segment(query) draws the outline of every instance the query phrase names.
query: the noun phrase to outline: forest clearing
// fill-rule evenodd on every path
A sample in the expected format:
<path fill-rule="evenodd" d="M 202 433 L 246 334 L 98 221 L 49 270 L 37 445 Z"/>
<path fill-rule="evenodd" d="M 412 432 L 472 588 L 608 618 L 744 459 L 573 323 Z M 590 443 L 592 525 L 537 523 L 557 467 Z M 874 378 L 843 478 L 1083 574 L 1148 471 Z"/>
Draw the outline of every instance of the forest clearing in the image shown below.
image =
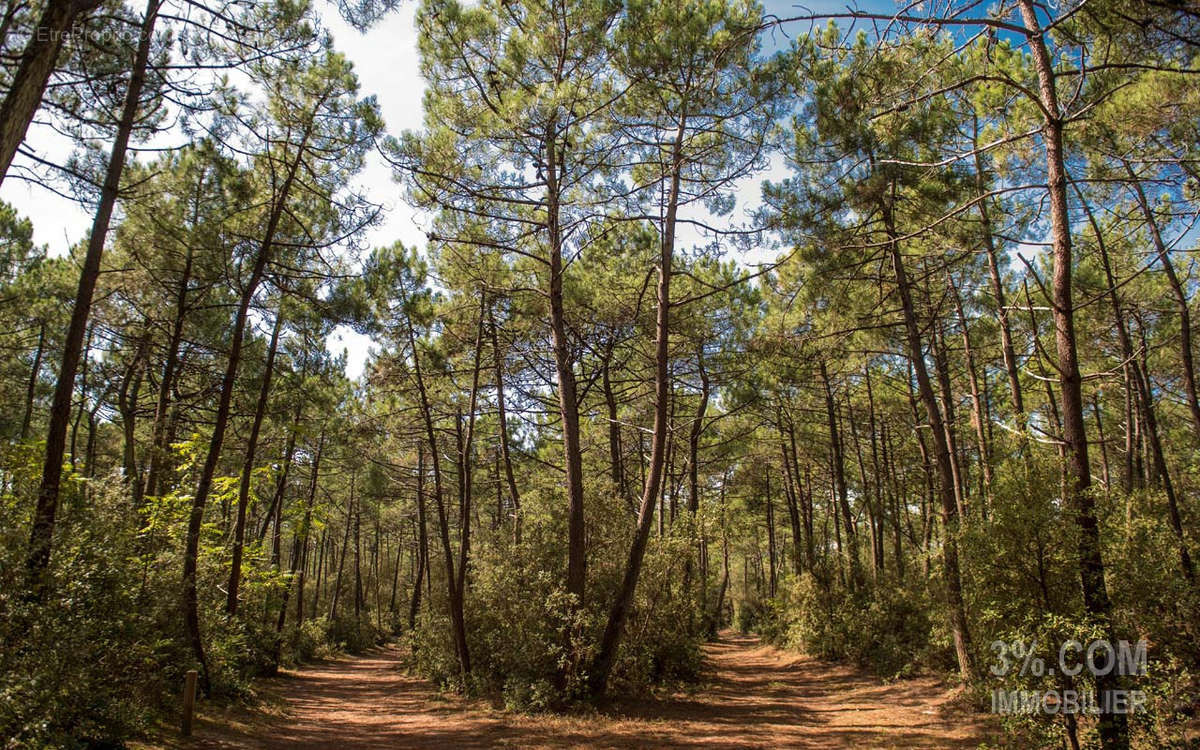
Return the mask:
<path fill-rule="evenodd" d="M 1200 6 L 1175 0 L 818 0 L 812 8 L 777 0 L 5 0 L 0 16 L 0 583 L 0 748 L 120 748 L 155 742 L 261 747 L 935 747 L 1190 750 L 1200 747 L 1200 402 L 1195 345 L 1200 265 Z"/>

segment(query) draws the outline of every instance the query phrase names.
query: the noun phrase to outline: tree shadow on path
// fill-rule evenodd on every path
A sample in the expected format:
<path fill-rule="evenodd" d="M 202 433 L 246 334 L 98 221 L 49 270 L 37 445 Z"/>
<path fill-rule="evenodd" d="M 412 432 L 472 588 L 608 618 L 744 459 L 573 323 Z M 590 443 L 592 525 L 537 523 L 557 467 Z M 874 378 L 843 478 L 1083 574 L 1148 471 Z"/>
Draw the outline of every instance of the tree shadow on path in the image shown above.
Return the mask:
<path fill-rule="evenodd" d="M 255 748 L 263 750 L 471 748 L 744 748 L 974 748 L 990 736 L 986 717 L 966 713 L 954 704 L 952 694 L 930 677 L 885 684 L 851 667 L 781 652 L 752 637 L 726 633 L 706 647 L 711 681 L 694 693 L 641 701 L 615 701 L 594 712 L 563 715 L 525 715 L 500 711 L 483 701 L 441 695 L 428 681 L 406 674 L 400 648 L 380 648 L 360 657 L 331 660 L 260 682 L 272 711 L 201 716 L 194 739 L 174 747 L 212 750 Z"/>

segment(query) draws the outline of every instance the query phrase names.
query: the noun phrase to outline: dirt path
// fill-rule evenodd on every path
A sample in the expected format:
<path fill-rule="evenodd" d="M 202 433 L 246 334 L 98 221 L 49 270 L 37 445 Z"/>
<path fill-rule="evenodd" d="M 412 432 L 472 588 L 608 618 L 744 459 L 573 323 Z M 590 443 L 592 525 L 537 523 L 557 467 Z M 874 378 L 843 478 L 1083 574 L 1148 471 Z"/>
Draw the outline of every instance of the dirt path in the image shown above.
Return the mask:
<path fill-rule="evenodd" d="M 949 694 L 930 677 L 885 685 L 849 667 L 780 652 L 751 637 L 728 634 L 706 648 L 713 674 L 710 683 L 694 693 L 573 716 L 524 716 L 498 711 L 483 703 L 439 695 L 427 681 L 404 674 L 398 649 L 379 649 L 363 657 L 342 659 L 288 673 L 263 683 L 272 712 L 203 715 L 194 740 L 176 747 L 214 749 L 235 748 L 286 749 L 333 748 L 660 748 L 714 747 L 727 748 L 974 748 L 986 738 L 986 721 L 954 707 Z"/>

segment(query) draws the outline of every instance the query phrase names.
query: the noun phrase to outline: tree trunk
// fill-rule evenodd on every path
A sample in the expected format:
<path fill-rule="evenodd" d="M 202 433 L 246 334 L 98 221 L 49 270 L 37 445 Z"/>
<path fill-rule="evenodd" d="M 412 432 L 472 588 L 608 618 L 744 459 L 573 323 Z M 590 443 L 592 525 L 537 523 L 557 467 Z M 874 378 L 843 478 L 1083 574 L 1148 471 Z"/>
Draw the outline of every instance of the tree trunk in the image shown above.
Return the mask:
<path fill-rule="evenodd" d="M 704 363 L 704 347 L 702 343 L 697 348 L 697 363 L 701 386 L 700 399 L 693 419 L 689 436 L 689 456 L 688 460 L 689 484 L 688 511 L 694 516 L 699 510 L 700 491 L 699 486 L 699 446 L 710 395 L 710 382 Z"/>
<path fill-rule="evenodd" d="M 943 423 L 954 481 L 954 490 L 959 520 L 967 518 L 968 510 L 965 494 L 967 484 L 963 476 L 955 427 L 956 423 L 954 396 L 950 379 L 949 367 L 942 324 L 939 319 L 932 328 L 930 346 L 936 376 L 941 394 L 943 419 Z"/>
<path fill-rule="evenodd" d="M 354 615 L 356 628 L 359 626 L 363 601 L 363 589 L 361 565 L 361 494 L 352 503 L 353 510 L 354 564 Z M 357 466 L 352 472 L 351 478 L 352 496 L 354 496 L 354 488 L 356 484 Z"/>
<path fill-rule="evenodd" d="M 841 515 L 834 520 L 839 522 L 838 529 L 845 528 L 846 540 L 845 548 L 849 555 L 850 578 L 851 586 L 857 588 L 862 582 L 862 574 L 858 556 L 856 535 L 848 500 L 848 490 L 845 478 L 844 461 L 844 454 L 830 381 L 824 358 L 818 358 L 818 364 L 824 392 L 826 416 L 830 437 L 831 471 L 837 509 Z"/>
<path fill-rule="evenodd" d="M 0 108 L 0 182 L 4 178 L 42 101 L 49 80 L 55 68 L 64 41 L 71 36 L 71 28 L 78 18 L 99 6 L 102 0 L 48 0 L 36 25 L 30 32 L 16 71 Z M 143 26 L 143 43 L 148 49 L 150 27 Z M 157 14 L 159 0 L 150 0 L 154 12 L 148 14 L 150 18 Z M 135 62 L 134 75 L 139 70 Z"/>
<path fill-rule="evenodd" d="M 788 416 L 786 422 L 788 441 L 788 446 L 793 469 L 796 473 L 795 479 L 798 498 L 800 502 L 800 511 L 804 529 L 805 545 L 805 566 L 808 573 L 813 574 L 816 559 L 815 550 L 813 508 L 811 482 L 811 476 L 808 465 L 805 466 L 805 480 L 803 489 L 799 484 L 799 462 L 794 425 Z"/>
<path fill-rule="evenodd" d="M 977 204 L 982 226 L 982 232 L 993 295 L 996 301 L 1001 341 L 1002 356 L 1008 380 L 1013 411 L 1020 421 L 1023 430 L 1025 409 L 1012 337 L 1004 284 L 1001 276 L 997 251 L 987 201 L 981 197 Z M 986 192 L 986 181 L 982 154 L 976 136 L 975 173 L 977 189 L 981 196 Z M 979 132 L 977 117 L 975 123 L 975 134 Z"/>
<path fill-rule="evenodd" d="M 628 491 L 624 474 L 624 466 L 621 443 L 621 433 L 616 400 L 611 381 L 611 363 L 616 335 L 610 337 L 601 364 L 601 379 L 607 412 L 610 471 L 613 483 L 621 497 L 625 499 L 631 512 L 634 510 L 633 500 Z"/>
<path fill-rule="evenodd" d="M 302 527 L 294 537 L 288 584 L 285 589 L 277 622 L 277 631 L 274 664 L 278 666 L 283 632 L 288 606 L 288 594 L 291 588 L 291 584 L 298 567 L 300 573 L 297 585 L 297 623 L 302 625 L 305 618 L 304 593 L 308 545 L 311 528 L 312 514 L 315 504 L 321 459 L 325 442 L 325 431 L 323 427 L 314 457 L 307 501 Z"/>
<path fill-rule="evenodd" d="M 890 205 L 884 204 L 884 219 L 890 242 L 890 255 L 902 309 L 910 361 L 916 377 L 918 394 L 924 406 L 934 448 L 934 457 L 938 473 L 943 525 L 942 560 L 951 629 L 961 678 L 968 682 L 974 678 L 975 668 L 961 587 L 957 540 L 958 524 L 958 507 L 955 490 L 956 479 L 952 465 L 944 422 L 926 366 L 919 326 L 892 216 Z"/>
<path fill-rule="evenodd" d="M 354 475 L 352 475 L 349 498 L 347 504 L 343 542 L 338 558 L 338 564 L 331 596 L 331 604 L 329 617 L 330 621 L 335 621 L 337 617 L 337 612 L 341 597 L 340 595 L 345 563 L 349 550 L 349 545 L 352 526 L 352 516 L 356 500 L 355 495 L 355 488 Z"/>
<path fill-rule="evenodd" d="M 879 438 L 879 432 L 877 425 L 874 392 L 872 384 L 870 362 L 864 362 L 864 382 L 866 386 L 868 410 L 868 435 L 870 440 L 872 473 L 874 477 L 877 527 L 874 531 L 876 569 L 881 573 L 885 570 L 885 522 L 888 484 L 884 477 L 891 476 L 881 472 Z"/>
<path fill-rule="evenodd" d="M 700 504 L 699 461 L 699 450 L 710 394 L 710 381 L 704 365 L 704 343 L 697 344 L 697 365 L 701 383 L 701 394 L 689 433 L 688 452 L 688 498 L 687 502 L 688 522 L 688 532 L 692 539 L 692 545 L 698 556 L 702 553 L 701 541 L 698 537 L 697 523 Z M 691 612 L 698 604 L 693 592 L 693 558 L 690 553 L 685 560 L 684 586 L 693 605 L 689 610 L 689 618 Z M 698 607 L 703 612 L 703 600 L 705 592 L 702 584 L 700 591 Z"/>
<path fill-rule="evenodd" d="M 1168 516 L 1177 544 L 1181 570 L 1189 583 L 1195 583 L 1195 570 L 1183 529 L 1177 496 L 1165 459 L 1148 373 L 1136 358 L 1107 250 L 1107 244 L 1091 209 L 1080 192 L 1080 198 L 1096 238 L 1101 262 L 1105 275 L 1108 296 L 1114 319 L 1122 354 L 1130 378 L 1134 384 L 1152 460 L 1168 502 Z M 1096 411 L 1099 426 L 1099 406 Z"/>
<path fill-rule="evenodd" d="M 397 599 L 399 582 L 399 574 L 401 565 L 403 549 L 402 535 L 401 538 L 396 540 L 396 556 L 393 571 L 393 576 L 389 608 L 392 633 L 396 632 Z"/>
<path fill-rule="evenodd" d="M 654 516 L 654 505 L 660 494 L 668 435 L 669 365 L 670 286 L 682 166 L 682 146 L 687 120 L 686 113 L 680 117 L 671 152 L 670 179 L 660 256 L 657 298 L 655 359 L 655 408 L 650 462 L 639 509 L 638 522 L 621 583 L 611 608 L 590 677 L 591 692 L 597 696 L 604 694 L 623 631 L 626 618 L 634 596 Z"/>
<path fill-rule="evenodd" d="M 553 117 L 547 127 L 543 152 L 546 156 L 547 212 L 547 228 L 550 248 L 549 269 L 549 285 L 550 325 L 557 378 L 559 403 L 561 412 L 568 507 L 568 543 L 566 592 L 575 597 L 577 606 L 583 604 L 586 566 L 584 496 L 577 387 L 573 360 L 569 346 L 563 299 L 563 278 L 562 238 L 559 211 L 559 176 L 558 149 L 555 140 L 557 121 Z"/>
<path fill-rule="evenodd" d="M 419 354 L 411 319 L 406 316 L 407 336 L 413 359 L 413 374 L 417 387 L 421 412 L 431 456 L 434 481 L 434 497 L 445 564 L 449 601 L 456 601 L 457 578 L 455 571 L 455 565 L 449 533 L 449 525 L 445 509 L 439 452 L 432 412 L 422 371 Z M 466 679 L 470 672 L 470 658 L 464 623 L 461 617 L 455 615 L 456 609 L 451 607 L 451 625 L 462 678 Z"/>
<path fill-rule="evenodd" d="M 416 560 L 416 572 L 413 593 L 410 603 L 408 622 L 410 631 L 415 628 L 415 622 L 420 608 L 423 576 L 427 575 L 428 553 L 428 544 L 424 482 L 425 469 L 424 462 L 424 445 L 418 441 L 417 483 L 416 494 L 418 542 Z"/>
<path fill-rule="evenodd" d="M 123 435 L 123 445 L 122 466 L 125 479 L 131 493 L 131 497 L 135 508 L 140 508 L 142 504 L 142 486 L 140 473 L 136 458 L 136 411 L 143 373 L 142 362 L 148 342 L 148 333 L 140 341 L 133 357 L 124 374 L 118 393 L 118 409 L 121 415 Z"/>
<path fill-rule="evenodd" d="M 46 325 L 43 320 L 39 326 L 38 342 L 35 352 L 27 385 L 25 409 L 20 434 L 22 442 L 28 438 L 32 422 L 32 418 L 36 393 L 36 388 L 41 366 L 45 342 Z"/>
<path fill-rule="evenodd" d="M 787 505 L 792 538 L 793 573 L 797 576 L 801 575 L 805 561 L 803 541 L 802 526 L 797 495 L 799 491 L 798 482 L 795 477 L 796 472 L 791 464 L 786 446 L 781 438 L 780 445 L 780 452 L 784 469 L 785 489 L 785 498 Z"/>
<path fill-rule="evenodd" d="M 769 570 L 768 575 L 768 596 L 773 598 L 776 594 L 777 584 L 777 558 L 775 534 L 774 505 L 770 487 L 770 470 L 764 475 L 765 485 L 765 513 L 767 532 Z"/>
<path fill-rule="evenodd" d="M 963 341 L 965 361 L 972 400 L 972 419 L 976 437 L 982 476 L 984 504 L 981 515 L 986 517 L 986 507 L 990 504 L 993 478 L 989 443 L 986 436 L 983 402 L 986 394 L 981 394 L 969 330 L 958 287 L 954 282 L 951 274 L 947 271 L 947 279 Z"/>
<path fill-rule="evenodd" d="M 263 378 L 247 443 L 245 458 L 239 483 L 231 567 L 228 585 L 226 611 L 231 616 L 237 614 L 245 532 L 246 516 L 254 464 L 260 432 L 269 397 L 279 338 L 283 323 L 282 300 L 281 307 L 277 313 L 268 348 Z"/>
<path fill-rule="evenodd" d="M 79 402 L 70 431 L 69 446 L 70 465 L 72 471 L 76 471 L 78 457 L 77 442 L 79 426 L 87 409 L 89 383 L 88 379 L 90 359 L 95 333 L 95 322 L 89 326 L 84 342 L 81 358 L 79 373 Z"/>
<path fill-rule="evenodd" d="M 295 583 L 296 573 L 300 563 L 300 546 L 298 537 L 294 535 L 289 570 L 284 589 L 279 613 L 276 622 L 276 630 L 274 650 L 272 664 L 276 670 L 281 659 L 283 636 L 291 590 Z"/>
<path fill-rule="evenodd" d="M 905 578 L 905 566 L 903 552 L 902 523 L 900 508 L 901 499 L 903 499 L 907 508 L 907 480 L 902 487 L 897 478 L 899 474 L 895 463 L 894 450 L 891 443 L 891 436 L 886 423 L 881 425 L 881 452 L 885 475 L 892 478 L 893 485 L 892 492 L 892 508 L 891 512 L 893 531 L 893 555 L 895 562 L 898 581 L 903 582 Z"/>
<path fill-rule="evenodd" d="M 487 295 L 480 291 L 481 300 L 473 361 L 472 382 L 468 402 L 467 429 L 460 446 L 460 519 L 461 531 L 457 577 L 451 593 L 451 613 L 456 632 L 461 634 L 463 654 L 467 654 L 465 616 L 464 612 L 466 576 L 469 561 L 471 514 L 473 498 L 472 480 L 473 468 L 472 455 L 475 429 L 478 394 L 481 370 L 481 358 L 487 307 Z M 464 674 L 470 671 L 468 657 L 463 664 Z"/>
<path fill-rule="evenodd" d="M 189 518 L 183 568 L 183 602 L 186 628 L 193 652 L 202 669 L 204 692 L 208 692 L 210 686 L 199 627 L 198 601 L 196 583 L 199 542 L 204 510 L 216 471 L 231 409 L 233 391 L 239 367 L 249 309 L 254 293 L 263 278 L 272 251 L 276 233 L 292 186 L 307 146 L 312 126 L 311 122 L 304 134 L 278 193 L 273 197 L 274 201 L 251 274 L 243 289 L 232 332 L 232 340 L 219 398 L 208 452 L 200 475 Z"/>
<path fill-rule="evenodd" d="M 1106 434 L 1104 428 L 1099 391 L 1093 393 L 1091 404 L 1097 427 L 1098 441 L 1101 452 L 1101 460 L 1102 482 L 1106 491 L 1111 488 L 1111 475 Z"/>
<path fill-rule="evenodd" d="M 861 488 L 861 501 L 867 513 L 871 548 L 872 570 L 873 581 L 878 581 L 883 572 L 883 550 L 881 534 L 882 522 L 878 486 L 873 487 L 867 472 L 862 449 L 862 442 L 857 427 L 857 422 L 848 393 L 845 400 L 847 419 L 850 425 L 851 438 L 854 444 L 856 464 L 858 469 Z"/>
<path fill-rule="evenodd" d="M 513 469 L 510 447 L 503 375 L 504 359 L 499 345 L 497 328 L 493 313 L 489 310 L 489 319 L 494 362 L 496 392 L 498 415 L 499 440 L 501 457 L 513 512 L 514 526 L 518 539 L 520 526 L 520 499 Z"/>
<path fill-rule="evenodd" d="M 178 369 L 179 348 L 182 342 L 184 322 L 188 310 L 187 301 L 188 288 L 192 273 L 194 253 L 192 244 L 188 243 L 185 260 L 176 295 L 174 316 L 157 398 L 150 451 L 150 464 L 146 480 L 146 495 L 158 496 L 163 462 L 167 460 L 169 448 L 167 437 L 168 414 L 171 393 L 173 389 Z"/>
<path fill-rule="evenodd" d="M 32 597 L 40 599 L 45 571 L 49 564 L 62 472 L 62 463 L 76 375 L 109 225 L 118 195 L 129 142 L 136 119 L 147 69 L 154 26 L 161 0 L 148 0 L 120 119 L 110 154 L 99 202 L 93 222 L 67 334 L 50 413 L 42 478 L 35 510 L 26 563 Z M 0 112 L 0 177 L 6 171 L 16 147 L 36 109 L 62 39 L 61 34 L 52 49 L 34 47 L 39 34 L 34 34 Z M 51 30 L 66 30 L 77 12 L 94 7 L 89 3 L 52 0 L 45 9 L 44 25 Z"/>
<path fill-rule="evenodd" d="M 1200 402 L 1198 398 L 1192 346 L 1192 330 L 1188 300 L 1184 289 L 1177 275 L 1153 212 L 1142 186 L 1127 160 L 1122 162 L 1133 186 L 1135 196 L 1153 243 L 1157 257 L 1170 286 L 1179 320 L 1180 336 L 1180 356 L 1185 396 L 1191 417 L 1194 437 L 1200 441 Z"/>
<path fill-rule="evenodd" d="M 302 413 L 302 403 L 298 403 L 295 410 L 289 431 L 280 474 L 277 480 L 270 504 L 265 512 L 261 526 L 257 535 L 257 540 L 261 543 L 265 538 L 267 531 L 283 502 L 287 487 L 290 470 L 294 460 L 296 440 Z M 306 370 L 302 370 L 302 377 Z"/>
<path fill-rule="evenodd" d="M 1082 401 L 1082 385 L 1077 356 L 1072 293 L 1072 253 L 1070 220 L 1067 197 L 1062 114 L 1058 104 L 1055 75 L 1033 0 L 1017 0 L 1039 82 L 1040 105 L 1044 115 L 1043 139 L 1051 220 L 1053 272 L 1052 277 L 1052 299 L 1062 405 L 1063 435 L 1071 484 L 1064 500 L 1075 513 L 1079 530 L 1078 553 L 1083 598 L 1086 610 L 1111 638 L 1111 605 L 1105 580 L 1098 523 L 1090 490 L 1091 478 Z M 1100 713 L 1099 728 L 1102 747 L 1106 750 L 1123 750 L 1129 746 L 1127 720 L 1123 714 Z M 1114 675 L 1096 677 L 1097 691 L 1101 697 L 1118 687 L 1118 681 Z"/>

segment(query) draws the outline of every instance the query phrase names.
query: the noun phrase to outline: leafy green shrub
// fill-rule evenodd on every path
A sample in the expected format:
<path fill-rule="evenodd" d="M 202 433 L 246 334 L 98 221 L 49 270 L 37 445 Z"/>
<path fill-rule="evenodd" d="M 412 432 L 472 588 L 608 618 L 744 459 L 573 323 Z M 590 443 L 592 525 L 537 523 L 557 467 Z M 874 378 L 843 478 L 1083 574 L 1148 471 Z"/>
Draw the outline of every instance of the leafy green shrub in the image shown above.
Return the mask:
<path fill-rule="evenodd" d="M 637 593 L 611 679 L 612 688 L 624 694 L 637 694 L 657 685 L 692 682 L 699 677 L 703 661 L 701 648 L 703 619 L 697 607 L 693 607 L 690 598 L 679 586 L 679 578 L 684 562 L 691 553 L 687 536 L 681 533 L 664 539 L 647 553 Z"/>
<path fill-rule="evenodd" d="M 182 674 L 174 668 L 175 646 L 154 635 L 158 611 L 145 607 L 132 531 L 116 523 L 70 524 L 70 508 L 83 500 L 79 483 L 69 480 L 64 486 L 65 521 L 47 577 L 44 596 L 39 601 L 30 596 L 24 578 L 24 536 L 13 529 L 27 529 L 27 503 L 12 494 L 0 496 L 0 586 L 0 737 L 6 738 L 8 747 L 67 747 L 114 744 L 147 726 L 155 715 L 161 698 Z M 110 520 L 124 498 L 100 481 L 92 483 L 89 512 Z"/>
<path fill-rule="evenodd" d="M 353 653 L 361 653 L 386 641 L 386 637 L 369 618 L 363 618 L 357 619 L 352 616 L 341 615 L 332 621 L 326 621 L 325 627 L 325 639 L 338 650 Z"/>
<path fill-rule="evenodd" d="M 929 602 L 919 593 L 888 585 L 867 586 L 851 591 L 837 584 L 823 586 L 811 576 L 805 575 L 784 582 L 778 595 L 768 603 L 764 613 L 763 636 L 777 644 L 824 658 L 847 660 L 866 667 L 885 678 L 899 676 L 927 663 L 930 656 L 932 627 Z"/>
<path fill-rule="evenodd" d="M 735 604 L 733 625 L 738 632 L 745 634 L 751 632 L 769 630 L 772 626 L 771 621 L 766 617 L 767 611 L 767 605 L 756 596 L 750 595 L 744 599 L 738 600 Z"/>
<path fill-rule="evenodd" d="M 553 496 L 531 492 L 523 498 L 527 521 L 519 544 L 508 535 L 484 536 L 473 545 L 473 563 L 466 595 L 467 636 L 473 671 L 464 685 L 452 639 L 444 583 L 435 571 L 432 598 L 425 601 L 420 619 L 408 637 L 417 670 L 444 688 L 463 689 L 496 697 L 511 709 L 537 711 L 561 706 L 587 696 L 589 674 L 622 568 L 604 559 L 591 568 L 587 600 L 581 606 L 564 590 L 562 568 L 564 530 L 556 514 L 537 515 L 537 504 Z M 639 694 L 659 684 L 693 680 L 699 673 L 702 661 L 700 633 L 704 618 L 678 584 L 691 544 L 683 534 L 662 539 L 648 552 L 608 686 L 613 694 Z M 597 526 L 628 527 L 628 518 L 616 504 L 596 507 L 593 519 Z"/>
<path fill-rule="evenodd" d="M 300 626 L 292 625 L 285 635 L 281 660 L 285 664 L 291 666 L 316 659 L 328 657 L 334 651 L 329 633 L 329 620 L 324 617 L 305 620 Z"/>
<path fill-rule="evenodd" d="M 450 616 L 434 611 L 433 607 L 426 607 L 422 611 L 414 627 L 407 635 L 405 639 L 412 655 L 417 671 L 431 680 L 440 687 L 447 689 L 459 689 L 465 687 L 462 683 L 458 660 L 453 644 L 449 638 L 450 628 Z"/>

